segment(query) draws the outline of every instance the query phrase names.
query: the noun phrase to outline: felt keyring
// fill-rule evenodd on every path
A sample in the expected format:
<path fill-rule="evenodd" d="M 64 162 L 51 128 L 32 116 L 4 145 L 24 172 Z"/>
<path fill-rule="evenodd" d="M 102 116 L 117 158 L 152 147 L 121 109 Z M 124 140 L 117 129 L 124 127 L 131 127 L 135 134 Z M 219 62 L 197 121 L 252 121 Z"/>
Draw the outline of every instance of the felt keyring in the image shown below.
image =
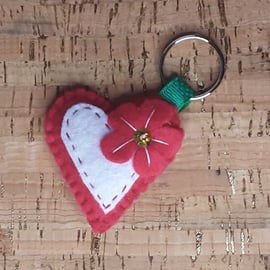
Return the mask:
<path fill-rule="evenodd" d="M 176 77 L 164 86 L 158 95 L 154 97 L 123 103 L 115 107 L 94 92 L 84 88 L 76 88 L 65 92 L 56 99 L 46 114 L 44 126 L 46 141 L 61 171 L 63 177 L 68 184 L 73 194 L 92 227 L 93 232 L 98 233 L 104 232 L 117 222 L 124 213 L 147 187 L 160 175 L 173 160 L 180 148 L 184 137 L 184 132 L 180 125 L 178 112 L 184 109 L 197 94 L 188 85 L 184 80 Z"/>

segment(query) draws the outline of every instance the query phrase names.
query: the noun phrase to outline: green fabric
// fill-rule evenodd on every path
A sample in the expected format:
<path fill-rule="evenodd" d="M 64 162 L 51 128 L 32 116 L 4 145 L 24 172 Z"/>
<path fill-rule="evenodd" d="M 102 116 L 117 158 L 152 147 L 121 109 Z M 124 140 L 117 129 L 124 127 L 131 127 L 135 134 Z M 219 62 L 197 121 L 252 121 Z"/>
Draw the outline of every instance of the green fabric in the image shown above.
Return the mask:
<path fill-rule="evenodd" d="M 190 98 L 194 97 L 196 94 L 184 80 L 179 77 L 176 77 L 173 79 L 163 87 L 159 93 L 160 96 L 164 99 L 170 103 L 174 104 L 177 107 L 178 111 L 182 111 L 185 108 L 191 103 Z"/>

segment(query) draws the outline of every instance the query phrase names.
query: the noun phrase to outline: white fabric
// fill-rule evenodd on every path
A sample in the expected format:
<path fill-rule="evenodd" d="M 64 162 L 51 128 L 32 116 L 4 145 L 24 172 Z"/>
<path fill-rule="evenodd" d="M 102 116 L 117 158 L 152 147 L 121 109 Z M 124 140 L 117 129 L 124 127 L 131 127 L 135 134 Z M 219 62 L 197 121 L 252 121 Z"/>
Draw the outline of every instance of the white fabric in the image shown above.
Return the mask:
<path fill-rule="evenodd" d="M 107 116 L 102 109 L 95 106 L 84 103 L 79 103 L 69 108 L 65 114 L 62 124 L 61 131 L 61 137 L 70 156 L 83 182 L 94 197 L 104 212 L 106 214 L 111 211 L 130 189 L 139 176 L 134 170 L 131 160 L 122 164 L 114 163 L 106 159 L 102 153 L 100 146 L 100 143 L 103 137 L 111 131 L 107 125 Z"/>

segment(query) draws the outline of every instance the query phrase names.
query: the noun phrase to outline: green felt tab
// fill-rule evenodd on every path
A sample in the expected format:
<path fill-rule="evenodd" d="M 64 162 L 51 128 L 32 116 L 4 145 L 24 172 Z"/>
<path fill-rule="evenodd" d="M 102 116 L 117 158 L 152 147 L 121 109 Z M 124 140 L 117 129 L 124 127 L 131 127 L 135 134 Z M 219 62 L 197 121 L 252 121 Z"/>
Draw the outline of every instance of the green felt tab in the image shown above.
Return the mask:
<path fill-rule="evenodd" d="M 167 101 L 173 104 L 177 107 L 178 111 L 182 111 L 185 108 L 191 103 L 190 98 L 194 97 L 196 94 L 184 80 L 179 77 L 176 77 L 173 79 L 163 87 L 159 93 L 160 96 Z"/>

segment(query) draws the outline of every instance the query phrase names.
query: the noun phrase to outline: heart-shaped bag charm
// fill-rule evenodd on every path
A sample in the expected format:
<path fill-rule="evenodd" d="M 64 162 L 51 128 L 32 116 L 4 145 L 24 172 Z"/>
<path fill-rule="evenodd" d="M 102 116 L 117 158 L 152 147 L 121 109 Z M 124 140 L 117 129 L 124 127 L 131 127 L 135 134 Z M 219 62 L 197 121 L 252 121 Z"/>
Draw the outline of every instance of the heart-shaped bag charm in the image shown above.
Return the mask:
<path fill-rule="evenodd" d="M 63 176 L 96 234 L 104 232 L 117 222 L 122 215 L 148 186 L 152 182 L 160 175 L 173 160 L 181 146 L 184 134 L 177 112 L 189 104 L 189 100 L 196 95 L 182 79 L 176 77 L 162 89 L 159 96 L 123 103 L 115 107 L 94 92 L 83 88 L 77 88 L 64 92 L 62 96 L 58 97 L 47 112 L 45 119 L 45 130 L 46 140 Z"/>

